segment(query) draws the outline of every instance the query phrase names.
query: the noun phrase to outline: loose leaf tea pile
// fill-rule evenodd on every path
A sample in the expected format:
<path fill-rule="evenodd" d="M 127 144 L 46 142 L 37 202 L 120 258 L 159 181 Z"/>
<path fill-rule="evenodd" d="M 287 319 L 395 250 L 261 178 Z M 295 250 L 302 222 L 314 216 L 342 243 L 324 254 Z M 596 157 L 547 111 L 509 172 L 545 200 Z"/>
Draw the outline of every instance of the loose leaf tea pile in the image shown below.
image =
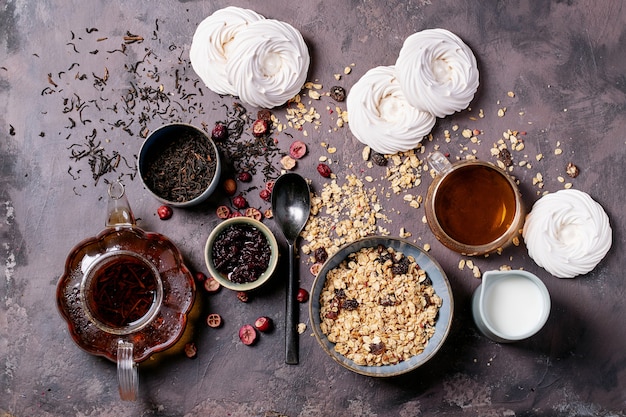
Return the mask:
<path fill-rule="evenodd" d="M 189 201 L 197 197 L 207 189 L 214 177 L 216 170 L 216 157 L 214 149 L 207 139 L 191 131 L 189 131 L 175 138 L 168 146 L 151 156 L 145 163 L 144 180 L 147 186 L 157 195 L 169 201 L 176 202 L 184 202 Z"/>

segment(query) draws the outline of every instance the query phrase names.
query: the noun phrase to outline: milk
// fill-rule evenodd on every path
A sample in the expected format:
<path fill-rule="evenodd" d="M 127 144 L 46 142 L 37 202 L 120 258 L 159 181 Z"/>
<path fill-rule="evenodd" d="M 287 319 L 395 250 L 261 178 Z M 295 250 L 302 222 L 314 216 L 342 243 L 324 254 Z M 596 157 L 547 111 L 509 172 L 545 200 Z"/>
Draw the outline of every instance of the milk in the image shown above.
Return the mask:
<path fill-rule="evenodd" d="M 521 275 L 510 275 L 493 282 L 485 288 L 482 303 L 486 321 L 498 332 L 509 337 L 515 338 L 529 333 L 535 329 L 544 316 L 545 303 L 543 294 L 538 286 L 531 280 Z"/>

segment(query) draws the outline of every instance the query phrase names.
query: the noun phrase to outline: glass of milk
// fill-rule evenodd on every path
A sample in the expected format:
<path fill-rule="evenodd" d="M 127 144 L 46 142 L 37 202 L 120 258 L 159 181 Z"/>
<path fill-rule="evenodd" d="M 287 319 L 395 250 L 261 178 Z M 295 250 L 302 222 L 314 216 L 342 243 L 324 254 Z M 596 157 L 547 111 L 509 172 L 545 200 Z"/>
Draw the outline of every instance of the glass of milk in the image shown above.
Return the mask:
<path fill-rule="evenodd" d="M 475 323 L 479 329 L 484 335 L 497 342 L 507 343 L 525 339 L 537 333 L 547 321 L 551 306 L 550 295 L 544 283 L 535 275 L 526 271 L 517 270 L 509 271 L 488 271 L 483 274 L 481 285 L 475 290 L 472 300 L 472 311 Z"/>

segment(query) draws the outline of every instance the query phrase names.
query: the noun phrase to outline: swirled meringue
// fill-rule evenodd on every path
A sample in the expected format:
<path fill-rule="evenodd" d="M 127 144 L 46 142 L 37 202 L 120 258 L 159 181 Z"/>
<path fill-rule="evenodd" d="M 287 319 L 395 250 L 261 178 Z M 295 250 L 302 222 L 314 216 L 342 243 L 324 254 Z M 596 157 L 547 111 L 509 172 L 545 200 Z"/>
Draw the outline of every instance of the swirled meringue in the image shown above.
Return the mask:
<path fill-rule="evenodd" d="M 570 278 L 590 272 L 602 260 L 609 250 L 612 244 L 612 232 L 608 217 L 603 208 L 586 193 L 572 188 L 545 195 L 534 204 L 531 211 L 527 216 L 523 230 L 523 235 L 530 257 L 539 265 L 558 278 Z"/>
<path fill-rule="evenodd" d="M 479 75 L 476 59 L 471 49 L 456 35 L 445 29 L 428 29 L 413 34 L 405 40 L 396 62 L 396 68 L 397 76 L 408 102 L 418 109 L 432 113 L 437 117 L 444 117 L 466 108 L 474 97 L 479 84 Z"/>
<path fill-rule="evenodd" d="M 252 23 L 243 31 L 239 33 L 232 43 L 231 56 L 226 66 L 228 78 L 243 102 L 253 106 L 271 108 L 282 105 L 297 94 L 304 85 L 308 71 L 310 58 L 307 46 L 300 32 L 287 23 L 272 19 L 264 19 Z"/>
<path fill-rule="evenodd" d="M 418 110 L 408 103 L 399 84 L 395 74 L 394 66 L 379 66 L 369 70 L 353 85 L 347 98 L 347 106 L 349 121 L 349 126 L 354 136 L 360 141 L 376 151 L 385 154 L 391 154 L 407 151 L 416 147 L 420 142 L 432 129 L 436 121 L 435 117 L 430 113 Z"/>
<path fill-rule="evenodd" d="M 264 19 L 264 17 L 251 10 L 230 6 L 216 11 L 201 22 L 195 31 L 189 53 L 192 66 L 196 73 L 209 89 L 219 94 L 237 95 L 236 89 L 230 82 L 226 73 L 226 65 L 232 55 L 230 50 L 233 41 L 241 31 L 248 27 L 251 22 Z"/>

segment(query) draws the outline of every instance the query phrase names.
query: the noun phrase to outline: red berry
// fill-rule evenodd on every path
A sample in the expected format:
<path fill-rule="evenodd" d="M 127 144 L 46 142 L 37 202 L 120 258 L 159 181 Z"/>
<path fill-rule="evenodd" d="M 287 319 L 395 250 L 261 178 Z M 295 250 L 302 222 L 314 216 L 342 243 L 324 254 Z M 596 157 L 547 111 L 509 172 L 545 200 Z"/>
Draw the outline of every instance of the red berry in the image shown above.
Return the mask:
<path fill-rule="evenodd" d="M 230 217 L 231 213 L 231 212 L 230 208 L 224 205 L 222 205 L 217 207 L 216 212 L 218 218 L 222 219 L 226 219 Z"/>
<path fill-rule="evenodd" d="M 332 172 L 329 166 L 323 163 L 319 163 L 321 164 L 318 164 L 317 169 L 318 173 L 323 177 L 327 178 L 330 177 Z"/>
<path fill-rule="evenodd" d="M 222 319 L 220 315 L 216 313 L 212 313 L 207 316 L 207 320 L 206 321 L 208 326 L 213 328 L 217 328 L 221 326 L 222 322 Z"/>
<path fill-rule="evenodd" d="M 257 338 L 257 334 L 255 329 L 252 325 L 248 324 L 245 324 L 240 328 L 239 333 L 239 337 L 242 342 L 246 345 L 251 345 L 255 343 Z"/>
<path fill-rule="evenodd" d="M 249 297 L 247 292 L 243 291 L 238 291 L 237 294 L 237 299 L 242 302 L 245 303 L 246 303 L 249 301 Z"/>
<path fill-rule="evenodd" d="M 238 177 L 239 181 L 244 182 L 249 182 L 252 180 L 252 176 L 249 172 L 245 171 L 240 173 L 239 172 Z"/>
<path fill-rule="evenodd" d="M 266 201 L 270 201 L 271 197 L 271 191 L 270 191 L 267 189 L 262 189 L 259 194 L 262 199 Z"/>
<path fill-rule="evenodd" d="M 229 216 L 229 218 L 240 217 L 244 215 L 241 212 L 237 211 L 233 211 Z"/>
<path fill-rule="evenodd" d="M 197 282 L 202 284 L 206 281 L 207 277 L 203 272 L 199 271 L 198 271 L 196 272 L 195 272 L 194 276 Z"/>
<path fill-rule="evenodd" d="M 238 209 L 242 209 L 248 207 L 248 203 L 246 199 L 241 195 L 239 195 L 233 198 L 233 205 Z"/>
<path fill-rule="evenodd" d="M 218 122 L 218 124 L 217 122 L 212 130 L 211 135 L 212 140 L 221 141 L 225 140 L 228 136 L 228 131 L 226 127 L 222 124 Z"/>
<path fill-rule="evenodd" d="M 267 181 L 265 185 L 265 187 L 268 191 L 272 192 L 274 187 L 275 182 L 273 181 Z"/>
<path fill-rule="evenodd" d="M 307 152 L 307 148 L 305 143 L 301 141 L 295 141 L 290 145 L 289 152 L 290 156 L 295 159 L 299 159 L 303 157 L 306 153 Z"/>
<path fill-rule="evenodd" d="M 244 216 L 248 217 L 253 218 L 260 221 L 261 220 L 263 216 L 259 209 L 253 207 L 250 207 L 246 208 Z"/>
<path fill-rule="evenodd" d="M 162 205 L 157 209 L 157 213 L 158 215 L 161 220 L 166 220 L 172 217 L 173 213 L 173 212 L 172 208 L 166 205 Z"/>
<path fill-rule="evenodd" d="M 271 318 L 265 316 L 261 316 L 255 321 L 254 325 L 256 329 L 262 332 L 266 332 L 272 329 L 273 325 Z"/>
<path fill-rule="evenodd" d="M 268 130 L 268 123 L 266 120 L 262 119 L 258 119 L 253 123 L 252 128 L 252 132 L 255 137 L 261 137 L 267 134 Z"/>
<path fill-rule="evenodd" d="M 299 288 L 296 298 L 298 302 L 303 303 L 307 302 L 309 298 L 309 293 L 303 288 Z"/>
<path fill-rule="evenodd" d="M 204 283 L 204 287 L 207 293 L 212 294 L 218 292 L 221 288 L 221 284 L 213 277 L 209 276 L 205 279 Z"/>

